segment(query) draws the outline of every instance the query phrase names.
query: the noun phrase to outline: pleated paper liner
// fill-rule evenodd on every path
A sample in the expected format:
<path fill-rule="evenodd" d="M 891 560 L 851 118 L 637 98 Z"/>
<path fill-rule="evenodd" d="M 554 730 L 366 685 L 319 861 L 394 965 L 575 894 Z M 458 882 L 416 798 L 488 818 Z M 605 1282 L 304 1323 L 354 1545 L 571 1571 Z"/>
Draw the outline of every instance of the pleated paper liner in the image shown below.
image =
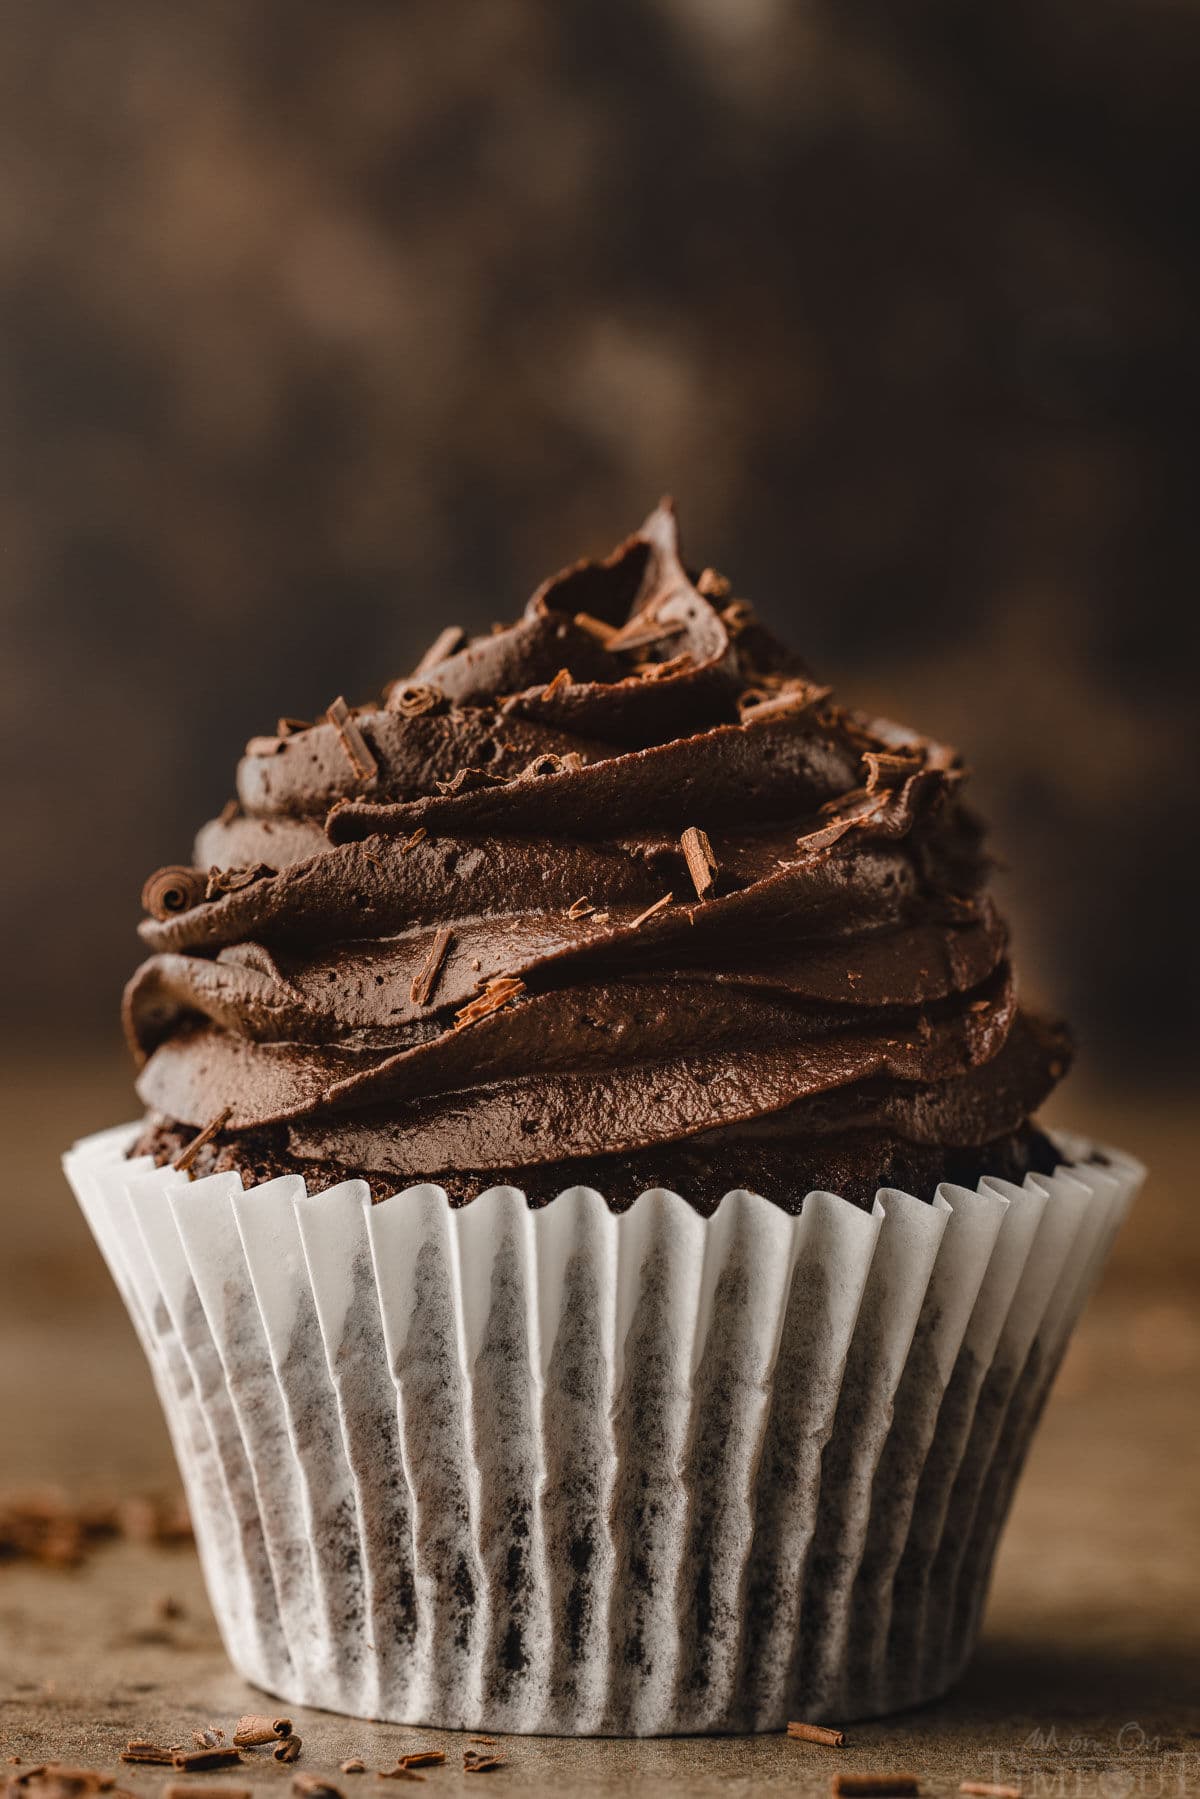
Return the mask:
<path fill-rule="evenodd" d="M 497 1188 L 455 1211 L 438 1188 L 421 1185 L 373 1207 L 361 1182 L 311 1196 L 298 1176 L 244 1190 L 233 1173 L 199 1179 L 125 1158 L 129 1127 L 81 1142 L 66 1158 L 67 1173 L 143 1340 L 175 1444 L 214 1608 L 232 1661 L 247 1678 L 286 1701 L 392 1721 L 476 1730 L 628 1735 L 781 1729 L 790 1716 L 872 1717 L 939 1694 L 956 1678 L 974 1642 L 995 1546 L 1027 1446 L 1066 1341 L 1144 1172 L 1130 1158 L 1070 1141 L 1054 1176 L 940 1189 L 932 1203 L 884 1190 L 868 1213 L 829 1193 L 810 1193 L 798 1218 L 747 1192 L 730 1192 L 707 1221 L 672 1193 L 648 1192 L 620 1216 L 582 1187 L 533 1212 L 515 1189 Z"/>

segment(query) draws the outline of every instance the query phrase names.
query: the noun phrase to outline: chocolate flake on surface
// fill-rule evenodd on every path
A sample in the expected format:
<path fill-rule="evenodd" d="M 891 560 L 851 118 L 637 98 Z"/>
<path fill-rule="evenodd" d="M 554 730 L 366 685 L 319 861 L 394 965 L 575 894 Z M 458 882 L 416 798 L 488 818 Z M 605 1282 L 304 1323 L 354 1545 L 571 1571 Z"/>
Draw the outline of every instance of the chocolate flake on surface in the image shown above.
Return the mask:
<path fill-rule="evenodd" d="M 630 921 L 629 928 L 634 931 L 654 916 L 665 909 L 673 901 L 673 892 L 668 892 L 632 920 Z M 600 916 L 608 916 L 604 915 L 597 915 L 597 923 Z"/>
<path fill-rule="evenodd" d="M 326 717 L 337 733 L 339 741 L 359 781 L 366 784 L 378 774 L 378 764 L 365 739 L 343 696 L 338 696 L 327 710 Z"/>
<path fill-rule="evenodd" d="M 195 1772 L 241 1764 L 241 1757 L 237 1748 L 232 1745 L 178 1752 L 172 1756 L 172 1764 L 177 1770 Z"/>
<path fill-rule="evenodd" d="M 959 1794 L 975 1796 L 975 1799 L 1022 1799 L 1022 1789 L 1015 1785 L 977 1781 L 963 1781 L 958 1788 Z"/>
<path fill-rule="evenodd" d="M 428 1005 L 440 976 L 452 937 L 452 929 L 447 926 L 439 926 L 419 971 L 412 981 L 410 988 L 410 999 L 412 1004 L 423 1008 Z"/>
<path fill-rule="evenodd" d="M 567 919 L 578 920 L 593 912 L 594 908 L 588 896 L 582 896 L 571 904 L 566 913 Z"/>
<path fill-rule="evenodd" d="M 185 1172 L 189 1169 L 198 1152 L 216 1137 L 232 1114 L 232 1106 L 227 1106 L 192 1139 L 172 1162 L 172 1166 L 176 1171 Z"/>
<path fill-rule="evenodd" d="M 613 639 L 617 634 L 617 628 L 585 612 L 579 612 L 574 615 L 574 624 L 606 649 L 610 647 Z"/>
<path fill-rule="evenodd" d="M 681 836 L 681 845 L 698 899 L 704 899 L 713 886 L 717 867 L 716 860 L 707 833 L 695 826 L 686 829 Z"/>
<path fill-rule="evenodd" d="M 771 717 L 807 712 L 831 696 L 832 688 L 801 681 L 790 681 L 774 689 L 763 685 L 748 687 L 738 698 L 739 715 L 743 723 Z"/>
<path fill-rule="evenodd" d="M 398 1756 L 394 1770 L 389 1771 L 389 1775 L 397 1770 L 404 1771 L 425 1767 L 443 1765 L 446 1760 L 445 1751 L 438 1749 L 424 1749 L 404 1753 Z"/>
<path fill-rule="evenodd" d="M 562 666 L 556 673 L 551 681 L 543 687 L 538 698 L 543 701 L 556 697 L 559 693 L 573 685 L 573 678 L 569 669 Z"/>
<path fill-rule="evenodd" d="M 386 699 L 386 710 L 397 713 L 406 718 L 413 718 L 433 712 L 444 702 L 444 696 L 441 690 L 434 685 L 412 682 L 396 682 L 389 688 Z"/>
<path fill-rule="evenodd" d="M 297 718 L 284 716 L 278 719 L 276 728 L 279 738 L 285 738 L 308 731 L 313 728 L 312 722 Z"/>
<path fill-rule="evenodd" d="M 200 1749 L 218 1748 L 225 1745 L 226 1739 L 224 1730 L 215 1724 L 211 1723 L 202 1730 L 193 1731 L 192 1736 L 193 1743 Z"/>
<path fill-rule="evenodd" d="M 455 1014 L 454 1029 L 458 1030 L 469 1026 L 498 1010 L 525 991 L 525 982 L 517 976 L 502 975 L 489 979 L 483 991 Z"/>
<path fill-rule="evenodd" d="M 503 1758 L 495 1754 L 467 1748 L 463 1754 L 463 1768 L 465 1773 L 473 1773 L 493 1771 L 506 1765 Z"/>
<path fill-rule="evenodd" d="M 173 1758 L 173 1751 L 167 1747 L 146 1741 L 131 1740 L 119 1757 L 122 1762 L 164 1765 L 171 1765 Z"/>
<path fill-rule="evenodd" d="M 252 865 L 223 868 L 215 865 L 210 868 L 203 897 L 207 901 L 217 899 L 227 894 L 243 890 L 258 880 L 274 876 L 278 871 L 269 865 L 260 862 Z"/>
<path fill-rule="evenodd" d="M 290 1718 L 253 1714 L 247 1714 L 239 1719 L 233 1738 L 234 1744 L 243 1747 L 264 1745 L 289 1737 L 292 1733 L 292 1722 Z"/>
<path fill-rule="evenodd" d="M 297 1735 L 291 1734 L 279 1742 L 273 1749 L 273 1759 L 282 1763 L 294 1763 L 299 1757 L 302 1747 L 302 1739 Z"/>
<path fill-rule="evenodd" d="M 158 921 L 162 922 L 201 903 L 205 896 L 207 878 L 199 868 L 182 865 L 168 865 L 154 872 L 144 884 L 141 895 L 141 907 Z"/>
<path fill-rule="evenodd" d="M 846 1740 L 844 1731 L 802 1721 L 788 1721 L 786 1734 L 791 1738 L 832 1747 L 843 1747 Z"/>
<path fill-rule="evenodd" d="M 401 840 L 399 844 L 400 855 L 407 855 L 421 843 L 427 839 L 429 835 L 427 827 L 421 826 L 416 828 L 410 836 Z"/>
<path fill-rule="evenodd" d="M 345 1774 L 366 1772 L 366 1764 L 361 1758 L 353 1757 L 342 1761 L 339 1765 L 340 1771 Z"/>
<path fill-rule="evenodd" d="M 479 767 L 462 767 L 450 780 L 437 779 L 435 784 L 442 797 L 454 797 L 486 788 L 507 785 L 507 777 Z"/>
<path fill-rule="evenodd" d="M 301 1799 L 344 1799 L 340 1789 L 325 1777 L 305 1772 L 294 1775 L 291 1784 L 291 1791 Z"/>
<path fill-rule="evenodd" d="M 713 567 L 707 567 L 701 573 L 696 583 L 697 592 L 710 599 L 719 600 L 726 599 L 732 591 L 732 582 Z"/>
<path fill-rule="evenodd" d="M 899 788 L 910 778 L 921 771 L 925 764 L 923 756 L 912 754 L 899 754 L 869 751 L 863 754 L 861 760 L 867 772 L 866 793 L 873 794 L 881 789 Z"/>
<path fill-rule="evenodd" d="M 863 1774 L 841 1773 L 833 1776 L 830 1791 L 835 1795 L 859 1795 L 866 1799 L 909 1799 L 920 1792 L 919 1778 L 913 1773 L 869 1773 Z"/>
<path fill-rule="evenodd" d="M 251 1789 L 246 1786 L 217 1783 L 180 1782 L 167 1784 L 162 1788 L 161 1799 L 194 1799 L 194 1796 L 202 1794 L 204 1799 L 251 1799 Z"/>
<path fill-rule="evenodd" d="M 413 671 L 414 678 L 422 675 L 457 653 L 466 643 L 466 635 L 460 626 L 447 626 L 440 633 L 421 658 Z"/>

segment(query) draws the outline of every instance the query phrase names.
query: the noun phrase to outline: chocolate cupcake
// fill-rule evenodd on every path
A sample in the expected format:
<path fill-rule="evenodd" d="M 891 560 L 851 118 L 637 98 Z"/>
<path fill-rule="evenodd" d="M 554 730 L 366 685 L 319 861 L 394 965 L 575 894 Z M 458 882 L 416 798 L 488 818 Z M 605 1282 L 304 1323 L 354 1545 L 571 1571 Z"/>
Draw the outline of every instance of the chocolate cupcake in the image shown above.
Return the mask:
<path fill-rule="evenodd" d="M 145 884 L 147 959 L 126 989 L 125 1018 L 147 1119 L 74 1150 L 67 1167 L 142 1333 L 172 1421 L 217 1614 L 238 1667 L 281 1698 L 404 1721 L 500 1729 L 622 1733 L 773 1728 L 811 1709 L 847 1718 L 942 1691 L 968 1654 L 1011 1483 L 1067 1333 L 1140 1174 L 1129 1159 L 1048 1139 L 1033 1116 L 1070 1059 L 1066 1032 L 1022 1010 L 955 751 L 839 705 L 712 571 L 688 573 L 666 505 L 604 563 L 579 563 L 539 589 L 516 624 L 470 642 L 450 629 L 380 703 L 252 739 L 238 771 L 237 799 L 199 833 L 194 866 L 161 870 Z"/>

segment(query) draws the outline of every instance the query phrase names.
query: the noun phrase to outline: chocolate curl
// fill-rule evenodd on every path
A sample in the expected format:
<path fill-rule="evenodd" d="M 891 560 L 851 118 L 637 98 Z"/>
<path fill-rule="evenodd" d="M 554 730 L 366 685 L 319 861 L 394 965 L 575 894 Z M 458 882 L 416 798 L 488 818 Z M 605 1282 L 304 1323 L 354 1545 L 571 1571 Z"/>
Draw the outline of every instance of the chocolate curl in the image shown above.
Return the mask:
<path fill-rule="evenodd" d="M 432 685 L 409 682 L 396 682 L 389 688 L 386 699 L 386 710 L 398 713 L 405 718 L 411 718 L 432 712 L 444 704 L 444 697 L 440 689 Z"/>
<path fill-rule="evenodd" d="M 364 783 L 373 779 L 378 773 L 378 764 L 342 695 L 337 697 L 327 710 L 326 719 L 334 727 L 341 745 L 359 781 Z"/>
<path fill-rule="evenodd" d="M 189 910 L 204 900 L 208 879 L 201 870 L 190 866 L 170 865 L 157 870 L 146 881 L 141 894 L 141 907 L 161 923 L 175 914 Z"/>

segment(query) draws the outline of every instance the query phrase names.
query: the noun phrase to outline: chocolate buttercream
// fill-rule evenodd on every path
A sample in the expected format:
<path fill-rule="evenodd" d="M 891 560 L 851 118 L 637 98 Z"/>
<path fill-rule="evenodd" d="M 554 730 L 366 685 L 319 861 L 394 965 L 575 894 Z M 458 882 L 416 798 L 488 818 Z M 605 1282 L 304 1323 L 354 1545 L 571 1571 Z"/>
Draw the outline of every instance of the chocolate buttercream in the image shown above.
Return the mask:
<path fill-rule="evenodd" d="M 949 747 L 845 709 L 775 642 L 718 576 L 690 576 L 679 555 L 673 510 L 665 504 L 605 562 L 577 564 L 541 587 L 515 625 L 469 642 L 444 632 L 431 656 L 372 708 L 335 702 L 326 721 L 251 740 L 238 771 L 237 802 L 199 832 L 195 868 L 148 881 L 141 934 L 152 953 L 126 989 L 125 1024 L 162 1143 L 227 1114 L 217 1145 L 304 1168 L 363 1172 L 375 1192 L 438 1177 L 461 1199 L 500 1171 L 539 1192 L 561 1166 L 605 1189 L 605 1169 L 713 1165 L 779 1170 L 777 1199 L 798 1204 L 786 1170 L 848 1169 L 859 1151 L 864 1177 L 895 1167 L 961 1166 L 989 1145 L 1024 1140 L 1031 1114 L 1067 1065 L 1066 1035 L 1019 1010 L 1003 926 L 987 893 L 980 826 L 962 799 L 963 765 Z"/>

